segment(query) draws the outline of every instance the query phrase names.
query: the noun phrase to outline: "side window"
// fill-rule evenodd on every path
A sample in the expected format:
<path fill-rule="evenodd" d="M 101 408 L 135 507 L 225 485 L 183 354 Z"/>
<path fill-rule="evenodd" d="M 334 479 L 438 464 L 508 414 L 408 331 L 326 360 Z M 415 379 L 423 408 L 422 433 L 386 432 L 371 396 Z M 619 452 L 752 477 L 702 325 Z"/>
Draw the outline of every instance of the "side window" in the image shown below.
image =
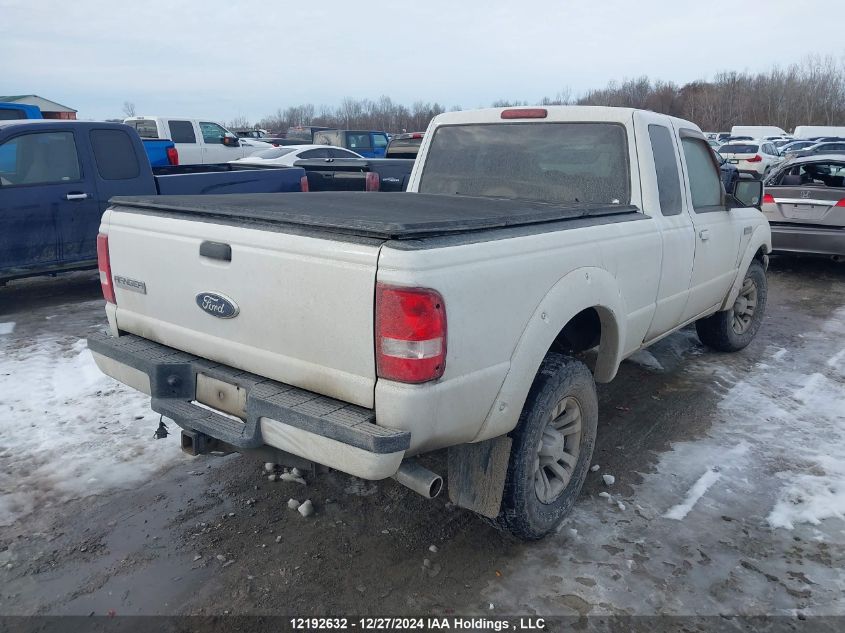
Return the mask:
<path fill-rule="evenodd" d="M 223 144 L 223 139 L 227 132 L 223 127 L 215 123 L 207 122 L 200 122 L 199 124 L 204 143 L 210 144 Z"/>
<path fill-rule="evenodd" d="M 384 148 L 387 146 L 388 142 L 387 137 L 382 134 L 373 134 L 372 137 L 373 146 L 377 149 Z"/>
<path fill-rule="evenodd" d="M 140 174 L 140 167 L 137 157 L 135 147 L 127 134 L 120 130 L 91 130 L 89 136 L 93 151 L 98 173 L 103 180 L 120 180 L 137 178 Z"/>
<path fill-rule="evenodd" d="M 303 152 L 299 155 L 299 158 L 304 159 L 310 159 L 329 158 L 328 149 L 318 148 L 320 149 L 314 149 Z"/>
<path fill-rule="evenodd" d="M 190 121 L 170 120 L 168 124 L 171 140 L 175 143 L 196 143 L 196 138 L 193 126 Z"/>
<path fill-rule="evenodd" d="M 702 212 L 722 210 L 722 189 L 720 177 L 709 147 L 703 140 L 695 138 L 682 138 L 682 145 L 686 162 L 693 207 L 696 212 Z"/>
<path fill-rule="evenodd" d="M 155 139 L 159 138 L 158 134 L 157 125 L 155 120 L 135 120 L 130 122 L 127 124 L 135 128 L 141 138 L 148 138 Z"/>
<path fill-rule="evenodd" d="M 0 145 L 0 185 L 5 186 L 43 184 L 62 184 L 80 180 L 81 174 L 77 150 L 72 132 L 40 132 L 17 136 Z"/>
<path fill-rule="evenodd" d="M 661 211 L 663 216 L 679 215 L 682 210 L 681 188 L 675 151 L 669 129 L 663 125 L 650 124 L 648 128 L 652 147 L 657 180 Z"/>
<path fill-rule="evenodd" d="M 354 151 L 359 150 L 370 150 L 372 147 L 370 143 L 370 136 L 368 133 L 358 134 L 351 133 L 347 135 L 348 147 Z"/>

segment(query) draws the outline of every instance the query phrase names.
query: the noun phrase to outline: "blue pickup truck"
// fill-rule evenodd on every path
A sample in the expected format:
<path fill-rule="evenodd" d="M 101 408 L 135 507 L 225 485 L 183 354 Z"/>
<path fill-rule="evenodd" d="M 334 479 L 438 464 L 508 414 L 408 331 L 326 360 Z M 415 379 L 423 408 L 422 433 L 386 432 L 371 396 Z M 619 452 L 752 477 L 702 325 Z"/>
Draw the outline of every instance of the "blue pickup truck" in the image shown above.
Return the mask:
<path fill-rule="evenodd" d="M 41 111 L 37 106 L 14 103 L 0 102 L 0 120 L 41 119 L 43 118 Z"/>
<path fill-rule="evenodd" d="M 96 267 L 96 242 L 101 216 L 113 196 L 138 196 L 192 194 L 260 193 L 301 191 L 301 180 L 305 173 L 301 168 L 243 169 L 227 165 L 151 167 L 140 138 L 134 129 L 122 124 L 56 120 L 0 120 L 0 275 L 0 284 L 12 279 L 47 273 Z"/>

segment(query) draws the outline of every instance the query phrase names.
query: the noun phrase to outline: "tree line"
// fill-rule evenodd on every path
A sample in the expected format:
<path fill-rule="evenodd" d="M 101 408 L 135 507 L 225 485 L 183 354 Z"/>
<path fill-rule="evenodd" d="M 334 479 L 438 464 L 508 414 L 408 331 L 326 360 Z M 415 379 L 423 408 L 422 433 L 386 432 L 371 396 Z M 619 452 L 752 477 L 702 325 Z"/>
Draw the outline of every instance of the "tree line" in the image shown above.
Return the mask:
<path fill-rule="evenodd" d="M 729 131 L 732 125 L 776 125 L 788 131 L 799 125 L 845 125 L 845 61 L 829 57 L 809 56 L 799 63 L 758 73 L 731 71 L 720 72 L 710 81 L 699 80 L 680 85 L 670 81 L 653 80 L 647 76 L 607 84 L 604 88 L 593 89 L 575 97 L 568 87 L 551 97 L 546 96 L 535 102 L 506 100 L 494 101 L 493 107 L 528 105 L 594 105 L 642 108 L 687 119 L 709 131 Z M 443 104 L 417 101 L 409 107 L 395 102 L 387 95 L 375 100 L 346 98 L 336 107 L 305 104 L 281 109 L 255 123 L 258 127 L 281 133 L 293 126 L 313 125 L 345 129 L 376 129 L 394 132 L 424 130 L 433 117 L 447 110 Z M 253 128 L 253 122 L 241 118 L 229 123 L 232 128 Z M 452 106 L 449 110 L 461 110 L 461 106 Z"/>

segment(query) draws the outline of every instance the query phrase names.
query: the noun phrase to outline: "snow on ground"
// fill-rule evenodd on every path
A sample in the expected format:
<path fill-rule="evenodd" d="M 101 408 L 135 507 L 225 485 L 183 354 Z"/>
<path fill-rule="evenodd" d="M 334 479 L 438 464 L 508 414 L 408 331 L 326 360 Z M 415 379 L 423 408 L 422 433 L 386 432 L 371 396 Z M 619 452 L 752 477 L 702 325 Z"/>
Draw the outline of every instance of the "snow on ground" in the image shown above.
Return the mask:
<path fill-rule="evenodd" d="M 598 498 L 581 499 L 556 535 L 532 546 L 507 572 L 507 579 L 492 584 L 484 594 L 502 608 L 520 612 L 586 614 L 760 615 L 804 613 L 826 615 L 845 613 L 845 335 L 845 309 L 839 310 L 787 351 L 770 347 L 756 363 L 744 355 L 707 354 L 687 359 L 673 384 L 683 398 L 684 384 L 695 390 L 704 385 L 712 389 L 715 411 L 691 411 L 676 422 L 698 415 L 714 420 L 704 437 L 674 443 L 638 484 L 619 472 L 617 483 L 634 492 L 614 495 L 621 507 Z M 672 354 L 654 352 L 658 362 L 668 367 Z M 701 398 L 694 408 L 707 406 Z"/>
<path fill-rule="evenodd" d="M 83 340 L 47 333 L 34 339 L 21 339 L 12 344 L 7 336 L 0 339 L 0 525 L 8 525 L 38 508 L 115 489 L 128 489 L 148 479 L 163 466 L 173 463 L 180 453 L 178 434 L 159 441 L 151 439 L 159 418 L 149 409 L 149 398 L 103 375 L 96 366 Z"/>
<path fill-rule="evenodd" d="M 0 322 L 0 336 L 11 334 L 14 330 L 16 323 L 14 322 Z"/>

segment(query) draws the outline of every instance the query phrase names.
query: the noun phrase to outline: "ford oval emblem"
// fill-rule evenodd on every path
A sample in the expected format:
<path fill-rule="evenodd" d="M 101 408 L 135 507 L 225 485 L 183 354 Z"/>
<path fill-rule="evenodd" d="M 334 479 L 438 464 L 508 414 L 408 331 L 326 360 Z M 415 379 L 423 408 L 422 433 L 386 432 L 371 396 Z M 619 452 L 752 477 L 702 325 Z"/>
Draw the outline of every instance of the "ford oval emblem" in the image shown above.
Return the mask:
<path fill-rule="evenodd" d="M 199 308 L 209 314 L 218 318 L 229 319 L 236 317 L 239 312 L 239 307 L 233 300 L 221 294 L 213 292 L 202 292 L 196 296 L 196 302 Z"/>

